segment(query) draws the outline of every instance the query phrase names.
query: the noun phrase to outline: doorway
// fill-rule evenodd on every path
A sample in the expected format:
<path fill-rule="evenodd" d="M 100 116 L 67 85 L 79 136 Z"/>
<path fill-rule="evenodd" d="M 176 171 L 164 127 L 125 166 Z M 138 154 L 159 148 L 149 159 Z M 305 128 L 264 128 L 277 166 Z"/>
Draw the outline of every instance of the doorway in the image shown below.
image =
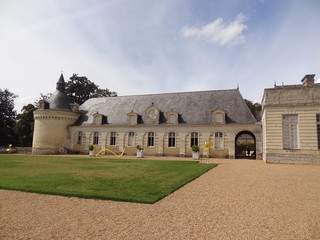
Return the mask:
<path fill-rule="evenodd" d="M 236 135 L 235 142 L 235 158 L 238 159 L 242 158 L 243 159 L 256 159 L 256 139 L 253 133 L 249 131 L 241 131 Z"/>

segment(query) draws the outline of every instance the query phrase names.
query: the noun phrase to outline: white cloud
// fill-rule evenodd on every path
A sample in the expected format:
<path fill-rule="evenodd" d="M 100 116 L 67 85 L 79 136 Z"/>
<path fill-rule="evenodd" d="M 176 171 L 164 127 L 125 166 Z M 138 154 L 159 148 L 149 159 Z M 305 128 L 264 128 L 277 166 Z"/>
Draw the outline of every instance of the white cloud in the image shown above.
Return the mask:
<path fill-rule="evenodd" d="M 242 33 L 242 32 L 248 28 L 244 23 L 245 17 L 243 14 L 239 14 L 234 21 L 227 24 L 223 23 L 223 18 L 218 18 L 214 21 L 210 23 L 199 28 L 193 27 L 184 27 L 181 32 L 184 37 L 195 37 L 200 38 L 206 40 L 210 42 L 216 43 L 222 46 L 225 45 L 234 45 L 241 44 L 245 42 L 245 38 Z"/>

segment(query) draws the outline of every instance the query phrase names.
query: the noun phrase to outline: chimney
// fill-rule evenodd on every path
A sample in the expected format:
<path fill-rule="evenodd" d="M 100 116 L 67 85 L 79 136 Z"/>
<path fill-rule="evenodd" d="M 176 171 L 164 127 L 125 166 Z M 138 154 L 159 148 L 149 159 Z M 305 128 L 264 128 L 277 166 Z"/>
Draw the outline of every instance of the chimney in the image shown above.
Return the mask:
<path fill-rule="evenodd" d="M 302 82 L 302 86 L 314 86 L 314 83 L 315 79 L 314 81 L 315 74 L 308 74 L 304 76 L 304 78 L 300 81 Z"/>

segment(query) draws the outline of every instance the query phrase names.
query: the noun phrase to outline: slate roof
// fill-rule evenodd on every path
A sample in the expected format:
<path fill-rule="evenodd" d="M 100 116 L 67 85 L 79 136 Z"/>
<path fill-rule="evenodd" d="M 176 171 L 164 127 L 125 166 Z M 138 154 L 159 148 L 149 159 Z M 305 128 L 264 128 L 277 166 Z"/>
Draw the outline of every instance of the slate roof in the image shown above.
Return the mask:
<path fill-rule="evenodd" d="M 70 101 L 65 92 L 65 83 L 64 78 L 62 73 L 59 79 L 56 84 L 56 90 L 49 99 L 48 101 L 49 103 L 49 108 L 50 110 L 63 111 L 68 111 L 66 112 L 72 111 L 70 107 Z"/>
<path fill-rule="evenodd" d="M 159 124 L 166 124 L 166 113 L 172 111 L 179 112 L 179 124 L 204 125 L 212 124 L 212 111 L 217 110 L 224 110 L 226 113 L 226 120 L 227 124 L 253 124 L 257 122 L 247 106 L 238 89 L 230 90 L 201 91 L 191 92 L 186 92 L 170 93 L 143 95 L 123 96 L 114 97 L 92 98 L 88 100 L 80 106 L 80 110 L 81 116 L 75 125 L 91 125 L 93 122 L 93 114 L 97 113 L 102 114 L 107 117 L 107 125 L 128 125 L 127 113 L 133 112 L 139 115 L 138 124 L 144 124 L 145 118 L 145 110 L 149 107 L 153 105 L 160 110 L 160 120 Z"/>

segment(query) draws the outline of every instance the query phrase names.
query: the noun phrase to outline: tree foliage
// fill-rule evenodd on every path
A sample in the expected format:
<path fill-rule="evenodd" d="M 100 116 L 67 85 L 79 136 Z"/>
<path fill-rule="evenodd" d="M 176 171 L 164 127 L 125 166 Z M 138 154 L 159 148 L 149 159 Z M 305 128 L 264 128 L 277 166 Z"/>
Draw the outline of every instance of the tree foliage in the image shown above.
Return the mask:
<path fill-rule="evenodd" d="M 10 144 L 15 144 L 14 139 L 14 134 L 13 127 L 15 123 L 16 113 L 14 109 L 14 100 L 17 96 L 9 91 L 8 89 L 4 89 L 4 90 L 0 89 L 0 146 L 6 146 Z"/>
<path fill-rule="evenodd" d="M 27 147 L 32 146 L 33 134 L 34 124 L 33 113 L 36 109 L 36 107 L 32 104 L 28 104 L 22 108 L 22 113 L 17 115 L 17 121 L 14 127 L 14 131 L 17 137 L 17 144 L 20 146 Z"/>
<path fill-rule="evenodd" d="M 262 107 L 260 103 L 254 103 L 250 100 L 244 99 L 247 105 L 251 112 L 255 117 L 258 121 L 260 118 L 260 114 Z"/>
<path fill-rule="evenodd" d="M 71 79 L 66 83 L 66 93 L 69 98 L 70 98 L 71 102 L 81 104 L 83 103 L 90 98 L 97 97 L 113 97 L 118 96 L 116 92 L 109 91 L 106 87 L 106 89 L 100 89 L 99 86 L 89 80 L 87 77 L 83 76 L 78 76 L 78 74 L 73 74 L 73 76 L 69 78 Z"/>

